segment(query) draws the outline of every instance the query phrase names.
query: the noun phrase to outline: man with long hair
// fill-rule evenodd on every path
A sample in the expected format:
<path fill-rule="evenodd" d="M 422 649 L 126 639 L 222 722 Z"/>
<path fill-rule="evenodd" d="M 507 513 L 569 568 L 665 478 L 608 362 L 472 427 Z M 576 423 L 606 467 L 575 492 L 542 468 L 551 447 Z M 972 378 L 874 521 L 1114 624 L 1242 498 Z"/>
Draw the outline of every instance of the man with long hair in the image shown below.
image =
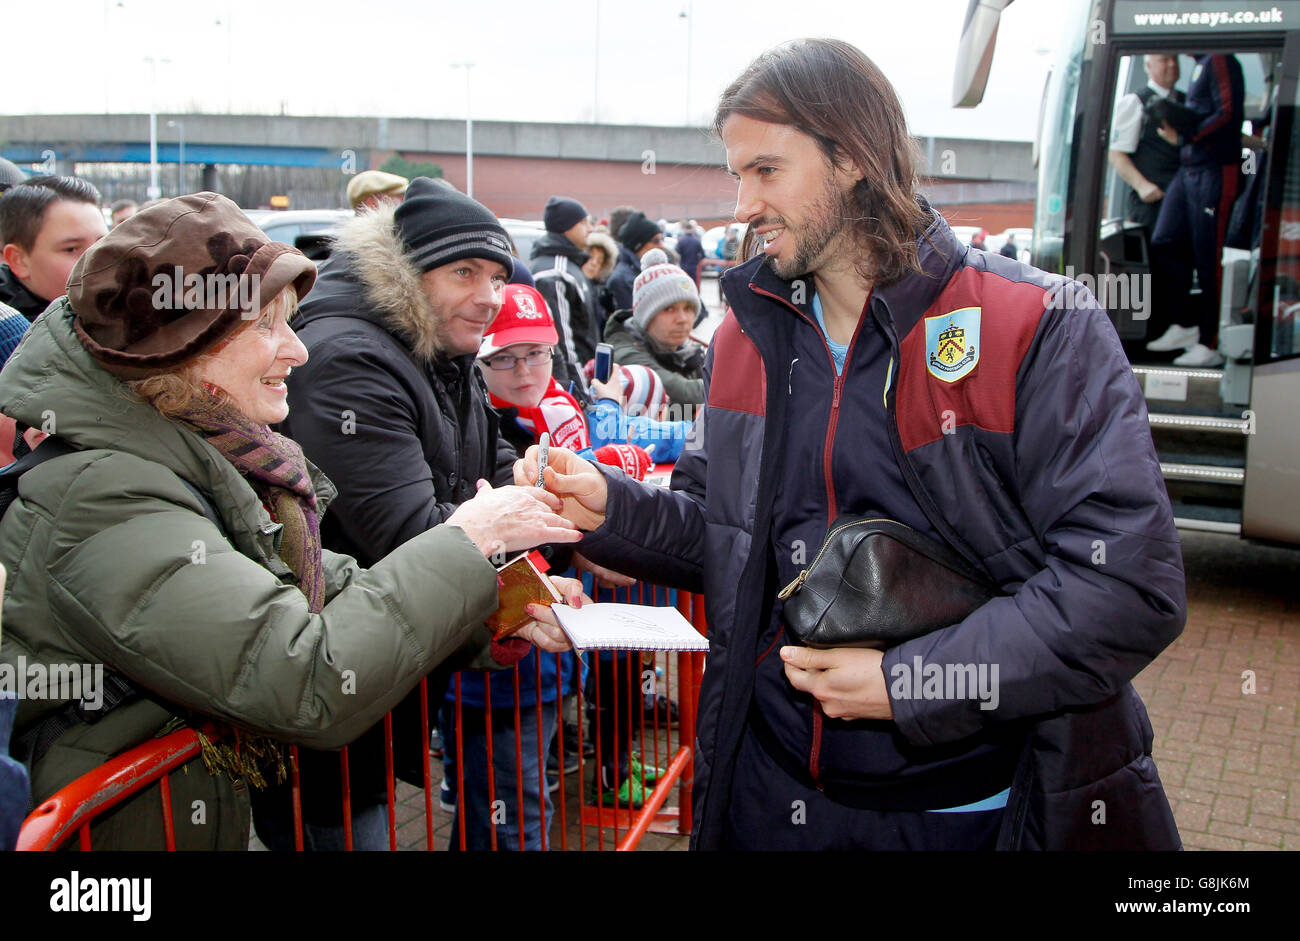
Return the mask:
<path fill-rule="evenodd" d="M 894 90 L 868 57 L 844 42 L 803 39 L 762 55 L 724 92 L 714 121 L 738 185 L 737 215 L 762 251 L 724 276 L 730 310 L 711 343 L 697 447 L 682 454 L 669 490 L 649 488 L 552 450 L 547 488 L 565 497 L 572 521 L 590 532 L 580 551 L 603 566 L 706 593 L 711 647 L 700 698 L 694 803 L 695 847 L 800 849 L 1177 848 L 1179 838 L 1151 754 L 1152 730 L 1130 680 L 1179 634 L 1185 620 L 1185 589 L 1178 541 L 1147 425 L 1144 402 L 1106 314 L 1080 285 L 999 255 L 966 249 L 917 192 L 918 159 Z M 957 623 L 892 647 L 817 650 L 793 644 L 777 593 L 811 564 L 833 521 L 845 514 L 891 519 L 958 553 L 1002 592 Z M 905 617 L 924 599 L 925 583 L 895 601 Z M 536 470 L 532 452 L 516 468 L 517 482 Z"/>

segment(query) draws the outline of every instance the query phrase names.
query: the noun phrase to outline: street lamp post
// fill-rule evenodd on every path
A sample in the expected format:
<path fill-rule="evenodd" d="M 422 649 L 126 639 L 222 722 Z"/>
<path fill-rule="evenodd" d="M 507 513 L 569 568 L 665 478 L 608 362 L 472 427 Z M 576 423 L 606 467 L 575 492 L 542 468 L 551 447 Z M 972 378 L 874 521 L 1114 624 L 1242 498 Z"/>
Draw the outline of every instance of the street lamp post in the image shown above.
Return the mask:
<path fill-rule="evenodd" d="M 685 94 L 686 112 L 686 125 L 689 126 L 691 122 L 691 95 L 692 73 L 693 5 L 693 0 L 686 0 L 685 5 L 678 17 L 687 20 L 686 67 L 686 90 Z"/>
<path fill-rule="evenodd" d="M 164 64 L 170 64 L 171 60 L 167 58 L 156 58 L 152 56 L 148 56 L 143 59 L 150 64 L 152 79 L 151 85 L 150 118 L 150 182 L 147 192 L 148 199 L 158 199 L 161 195 L 161 189 L 159 185 L 159 168 L 157 158 L 157 101 L 156 88 L 157 66 L 160 62 Z"/>
<path fill-rule="evenodd" d="M 595 44 L 593 78 L 593 106 L 592 119 L 593 123 L 598 123 L 599 97 L 598 93 L 600 50 L 600 0 L 595 0 Z"/>
<path fill-rule="evenodd" d="M 178 196 L 185 195 L 185 136 L 183 120 L 170 120 L 166 123 L 169 128 L 174 127 L 178 129 L 179 138 L 178 155 Z"/>
<path fill-rule="evenodd" d="M 451 67 L 465 69 L 466 79 L 466 153 L 467 195 L 473 198 L 473 128 L 470 89 L 470 70 L 475 66 L 473 61 L 454 62 Z"/>

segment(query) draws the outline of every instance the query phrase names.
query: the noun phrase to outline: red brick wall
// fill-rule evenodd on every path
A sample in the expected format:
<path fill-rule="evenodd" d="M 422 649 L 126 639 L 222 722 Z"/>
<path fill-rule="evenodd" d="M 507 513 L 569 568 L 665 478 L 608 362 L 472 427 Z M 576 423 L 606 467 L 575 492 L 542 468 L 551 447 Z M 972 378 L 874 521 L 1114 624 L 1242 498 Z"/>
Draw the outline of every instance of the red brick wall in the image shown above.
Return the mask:
<path fill-rule="evenodd" d="M 995 234 L 1010 228 L 1033 227 L 1033 201 L 1027 200 L 1013 203 L 964 204 L 949 206 L 935 206 L 952 226 L 980 226 Z"/>
<path fill-rule="evenodd" d="M 643 172 L 643 164 L 636 162 L 533 158 L 483 155 L 474 158 L 475 197 L 500 216 L 524 219 L 540 219 L 546 200 L 550 195 L 565 195 L 581 201 L 598 221 L 619 205 L 630 205 L 642 210 L 653 219 L 664 218 L 673 221 L 693 217 L 706 228 L 733 220 L 737 186 L 724 168 L 656 163 L 653 173 Z M 953 225 L 980 225 L 996 233 L 1010 227 L 1032 227 L 1033 201 L 936 206 Z M 401 156 L 414 161 L 429 160 L 440 165 L 448 181 L 464 191 L 466 185 L 465 154 L 402 152 Z M 375 152 L 371 161 L 377 167 L 389 154 Z"/>
<path fill-rule="evenodd" d="M 722 168 L 656 163 L 653 173 L 643 172 L 643 164 L 636 162 L 474 156 L 474 196 L 499 216 L 539 220 L 546 201 L 550 195 L 564 195 L 581 201 L 598 220 L 620 205 L 630 205 L 642 210 L 653 219 L 694 218 L 702 224 L 715 225 L 731 219 L 735 207 L 735 183 Z M 430 160 L 441 165 L 446 179 L 462 190 L 466 187 L 465 154 L 431 154 L 403 152 L 402 156 L 411 160 Z"/>

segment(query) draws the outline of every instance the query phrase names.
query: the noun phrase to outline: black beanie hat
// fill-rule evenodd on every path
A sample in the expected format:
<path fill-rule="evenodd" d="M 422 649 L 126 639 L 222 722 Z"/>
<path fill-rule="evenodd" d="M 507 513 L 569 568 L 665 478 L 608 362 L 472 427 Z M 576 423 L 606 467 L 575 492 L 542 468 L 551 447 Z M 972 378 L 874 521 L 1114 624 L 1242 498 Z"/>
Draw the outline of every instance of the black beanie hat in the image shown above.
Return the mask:
<path fill-rule="evenodd" d="M 643 212 L 639 211 L 629 217 L 617 234 L 619 241 L 634 253 L 661 233 L 658 225 L 646 217 Z"/>
<path fill-rule="evenodd" d="M 564 233 L 578 223 L 588 217 L 588 213 L 585 207 L 576 200 L 566 197 L 552 196 L 548 200 L 544 209 L 543 220 L 546 230 L 553 233 Z"/>
<path fill-rule="evenodd" d="M 419 177 L 411 181 L 404 200 L 395 211 L 395 225 L 412 261 L 422 273 L 460 259 L 480 258 L 498 262 L 506 268 L 508 278 L 514 272 L 514 262 L 505 230 L 490 210 L 472 198 L 450 187 L 426 177 Z"/>

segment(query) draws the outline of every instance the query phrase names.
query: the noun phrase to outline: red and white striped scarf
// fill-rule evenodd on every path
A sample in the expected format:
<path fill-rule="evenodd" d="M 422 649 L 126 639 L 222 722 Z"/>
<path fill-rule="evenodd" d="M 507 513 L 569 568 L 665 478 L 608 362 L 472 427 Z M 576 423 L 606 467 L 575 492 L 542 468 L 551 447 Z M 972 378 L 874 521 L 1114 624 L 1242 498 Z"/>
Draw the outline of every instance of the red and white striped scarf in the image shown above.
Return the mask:
<path fill-rule="evenodd" d="M 514 408 L 518 410 L 518 422 L 531 432 L 535 440 L 544 432 L 550 433 L 551 445 L 563 447 L 575 452 L 591 448 L 591 442 L 585 416 L 576 400 L 552 378 L 546 391 L 538 405 L 533 408 L 524 408 L 491 395 L 491 404 L 498 409 Z"/>

